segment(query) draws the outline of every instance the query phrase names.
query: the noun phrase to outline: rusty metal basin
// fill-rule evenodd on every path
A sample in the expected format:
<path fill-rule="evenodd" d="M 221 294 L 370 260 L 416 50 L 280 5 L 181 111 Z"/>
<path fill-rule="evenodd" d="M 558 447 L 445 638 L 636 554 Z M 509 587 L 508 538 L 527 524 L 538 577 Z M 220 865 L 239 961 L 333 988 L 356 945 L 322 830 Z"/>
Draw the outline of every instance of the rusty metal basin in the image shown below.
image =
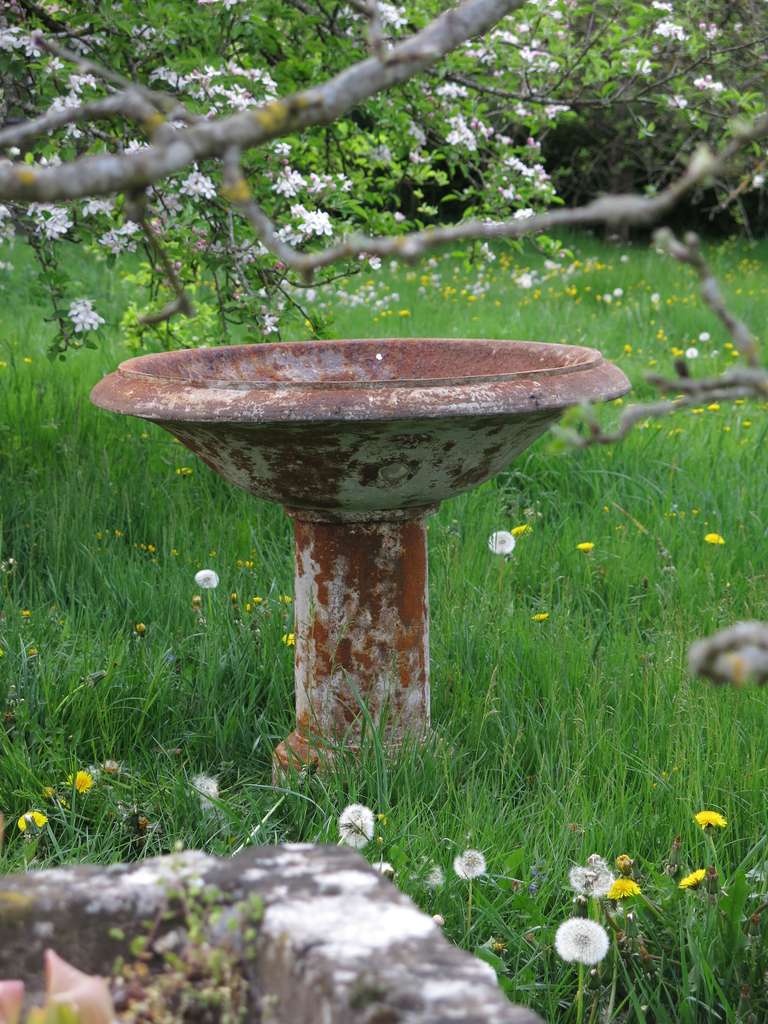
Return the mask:
<path fill-rule="evenodd" d="M 571 404 L 617 398 L 630 388 L 625 375 L 591 348 L 534 342 L 464 339 L 384 339 L 302 342 L 205 348 L 142 356 L 124 362 L 93 389 L 91 399 L 101 408 L 150 420 L 172 433 L 226 480 L 258 496 L 282 504 L 294 520 L 296 541 L 295 648 L 297 728 L 275 753 L 278 766 L 312 762 L 338 744 L 358 746 L 366 719 L 380 726 L 385 743 L 396 746 L 407 735 L 423 736 L 429 724 L 428 635 L 425 516 L 443 499 L 470 489 L 497 473 L 529 445 Z"/>

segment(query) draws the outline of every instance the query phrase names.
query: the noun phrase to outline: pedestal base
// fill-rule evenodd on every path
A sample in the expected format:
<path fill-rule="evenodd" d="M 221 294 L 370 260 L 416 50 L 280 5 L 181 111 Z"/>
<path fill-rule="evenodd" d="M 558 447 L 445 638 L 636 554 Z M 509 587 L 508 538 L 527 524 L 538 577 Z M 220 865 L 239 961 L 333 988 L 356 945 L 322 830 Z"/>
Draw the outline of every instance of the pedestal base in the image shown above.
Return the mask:
<path fill-rule="evenodd" d="M 323 743 L 357 750 L 366 729 L 378 728 L 383 746 L 398 747 L 406 735 L 422 737 L 429 728 L 429 680 L 426 509 L 410 512 L 380 513 L 349 521 L 323 520 L 317 512 L 288 511 L 294 520 L 296 547 L 295 599 L 295 656 L 296 730 L 274 751 L 275 770 L 321 765 Z"/>

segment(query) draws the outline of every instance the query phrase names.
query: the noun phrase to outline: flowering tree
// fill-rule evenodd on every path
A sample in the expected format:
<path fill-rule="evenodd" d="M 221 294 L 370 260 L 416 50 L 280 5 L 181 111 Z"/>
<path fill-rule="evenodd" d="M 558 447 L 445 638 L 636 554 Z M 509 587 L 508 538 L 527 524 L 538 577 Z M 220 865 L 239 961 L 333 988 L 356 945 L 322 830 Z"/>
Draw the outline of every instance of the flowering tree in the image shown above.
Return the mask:
<path fill-rule="evenodd" d="M 435 0 L 347 0 L 205 0 L 136 4 L 85 0 L 64 10 L 52 2 L 8 0 L 0 17 L 0 153 L 0 230 L 9 246 L 19 228 L 26 232 L 43 273 L 59 328 L 53 354 L 87 343 L 104 321 L 90 301 L 73 293 L 58 254 L 63 242 L 79 242 L 97 259 L 111 262 L 143 245 L 149 260 L 131 280 L 143 290 L 124 317 L 122 331 L 137 348 L 149 332 L 162 332 L 163 345 L 190 345 L 235 323 L 248 324 L 255 340 L 276 335 L 298 314 L 319 334 L 324 324 L 311 312 L 315 290 L 341 276 L 378 268 L 383 256 L 412 260 L 441 244 L 537 236 L 539 246 L 560 249 L 546 232 L 568 225 L 604 224 L 616 229 L 655 223 L 684 199 L 743 222 L 762 213 L 765 159 L 768 14 L 761 0 L 651 0 L 465 0 L 445 12 Z M 768 380 L 749 330 L 731 315 L 691 233 L 681 242 L 667 229 L 656 241 L 698 272 L 704 299 L 729 329 L 747 365 L 710 380 L 691 379 L 683 363 L 675 380 L 654 379 L 660 390 L 678 396 L 626 410 L 617 433 L 606 435 L 593 419 L 578 444 L 616 440 L 640 419 L 712 398 L 767 394 Z M 765 679 L 768 628 L 758 622 L 718 634 L 692 651 L 692 667 L 716 680 Z"/>
<path fill-rule="evenodd" d="M 121 327 L 138 348 L 148 333 L 161 333 L 164 345 L 194 344 L 215 328 L 246 323 L 256 339 L 279 334 L 298 315 L 320 333 L 324 326 L 311 307 L 317 288 L 341 275 L 377 268 L 383 255 L 411 259 L 441 243 L 538 235 L 540 246 L 559 247 L 545 232 L 570 224 L 649 225 L 685 196 L 744 218 L 758 214 L 765 159 L 757 141 L 765 132 L 767 10 L 756 0 L 631 3 L 602 0 L 467 0 L 443 14 L 435 0 L 411 0 L 405 5 L 364 0 L 335 5 L 324 0 L 209 0 L 147 4 L 85 2 L 63 9 L 26 0 L 11 0 L 0 17 L 1 120 L 0 217 L 9 243 L 20 225 L 34 248 L 59 326 L 56 353 L 86 343 L 104 320 L 86 299 L 73 293 L 59 255 L 63 241 L 76 241 L 108 263 L 143 245 L 149 262 L 132 280 L 141 288 Z M 643 187 L 644 194 L 594 195 Z"/>

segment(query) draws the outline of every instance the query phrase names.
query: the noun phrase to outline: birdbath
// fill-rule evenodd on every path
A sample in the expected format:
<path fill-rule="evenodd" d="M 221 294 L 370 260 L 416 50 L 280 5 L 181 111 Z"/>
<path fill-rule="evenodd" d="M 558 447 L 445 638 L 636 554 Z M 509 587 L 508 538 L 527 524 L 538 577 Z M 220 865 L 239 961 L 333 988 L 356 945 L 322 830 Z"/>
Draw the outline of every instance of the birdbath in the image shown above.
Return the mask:
<path fill-rule="evenodd" d="M 93 388 L 92 401 L 101 408 L 150 420 L 170 432 L 226 480 L 266 500 L 280 503 L 293 521 L 295 537 L 295 668 L 296 728 L 274 751 L 275 770 L 315 765 L 341 746 L 358 749 L 368 720 L 378 727 L 384 746 L 394 749 L 407 737 L 423 738 L 429 726 L 429 674 L 426 518 L 446 498 L 471 489 L 502 470 L 572 404 L 617 398 L 630 388 L 625 375 L 593 349 L 566 345 L 501 340 L 382 339 L 277 343 L 183 350 L 131 358 Z"/>

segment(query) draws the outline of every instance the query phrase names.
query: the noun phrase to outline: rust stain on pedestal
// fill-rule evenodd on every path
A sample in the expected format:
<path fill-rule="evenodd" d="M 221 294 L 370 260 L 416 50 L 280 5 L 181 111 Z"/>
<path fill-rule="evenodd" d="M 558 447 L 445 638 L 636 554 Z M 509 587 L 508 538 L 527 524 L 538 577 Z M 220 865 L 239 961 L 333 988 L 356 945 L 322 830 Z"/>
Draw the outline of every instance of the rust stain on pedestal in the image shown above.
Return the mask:
<path fill-rule="evenodd" d="M 359 746 L 365 719 L 360 705 L 381 728 L 383 744 L 396 747 L 406 734 L 423 735 L 429 724 L 428 632 L 425 515 L 446 498 L 474 487 L 506 467 L 571 404 L 617 398 L 630 388 L 624 374 L 591 348 L 530 342 L 452 339 L 383 339 L 268 344 L 179 351 L 129 359 L 94 388 L 91 400 L 105 408 L 151 420 L 171 432 L 225 479 L 263 498 L 283 504 L 294 519 L 296 542 L 296 730 L 275 751 L 276 766 L 316 764 L 325 745 Z"/>
<path fill-rule="evenodd" d="M 316 735 L 357 747 L 363 727 L 362 703 L 375 724 L 386 721 L 388 741 L 397 744 L 406 732 L 423 735 L 429 722 L 427 559 L 425 526 L 422 516 L 404 521 L 373 520 L 363 523 L 343 524 L 303 520 L 294 513 L 296 548 L 295 604 L 295 660 L 297 731 L 304 736 Z"/>

